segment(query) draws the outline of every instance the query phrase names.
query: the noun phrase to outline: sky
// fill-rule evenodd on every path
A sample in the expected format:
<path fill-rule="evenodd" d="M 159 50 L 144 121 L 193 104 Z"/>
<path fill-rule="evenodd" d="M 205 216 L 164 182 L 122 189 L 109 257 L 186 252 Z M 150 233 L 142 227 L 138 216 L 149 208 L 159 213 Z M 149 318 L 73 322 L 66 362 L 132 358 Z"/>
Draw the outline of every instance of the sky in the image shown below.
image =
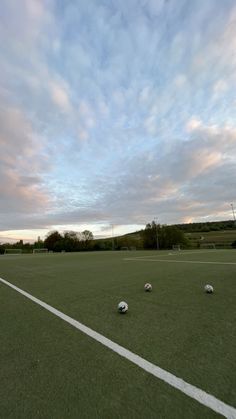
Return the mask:
<path fill-rule="evenodd" d="M 0 242 L 22 239 L 26 241 L 44 237 L 51 230 L 91 230 L 95 237 L 111 236 L 112 227 L 115 235 L 137 230 L 154 219 L 163 224 L 232 219 L 231 203 L 236 205 L 236 0 L 1 0 L 0 13 Z"/>

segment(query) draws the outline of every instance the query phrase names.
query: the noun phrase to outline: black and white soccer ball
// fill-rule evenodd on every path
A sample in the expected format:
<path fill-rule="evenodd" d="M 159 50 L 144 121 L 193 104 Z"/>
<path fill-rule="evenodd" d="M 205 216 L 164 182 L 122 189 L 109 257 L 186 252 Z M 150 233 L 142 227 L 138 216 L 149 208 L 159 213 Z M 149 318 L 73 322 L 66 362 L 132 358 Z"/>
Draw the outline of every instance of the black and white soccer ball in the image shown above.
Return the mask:
<path fill-rule="evenodd" d="M 204 289 L 206 293 L 212 294 L 214 290 L 212 285 L 206 284 L 204 288 Z"/>
<path fill-rule="evenodd" d="M 121 313 L 126 313 L 128 310 L 128 304 L 126 302 L 122 301 L 118 304 L 118 311 Z"/>
<path fill-rule="evenodd" d="M 144 286 L 144 290 L 147 292 L 148 292 L 152 291 L 152 285 L 150 283 L 146 283 Z"/>

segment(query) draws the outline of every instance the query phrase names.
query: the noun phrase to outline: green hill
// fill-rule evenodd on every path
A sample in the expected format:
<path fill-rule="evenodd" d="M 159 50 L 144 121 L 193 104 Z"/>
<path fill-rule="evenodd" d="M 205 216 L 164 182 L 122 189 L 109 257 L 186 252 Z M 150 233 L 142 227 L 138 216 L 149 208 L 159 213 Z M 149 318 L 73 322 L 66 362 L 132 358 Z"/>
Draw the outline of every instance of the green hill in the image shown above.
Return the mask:
<path fill-rule="evenodd" d="M 231 247 L 232 242 L 236 240 L 236 223 L 232 220 L 228 220 L 224 221 L 203 222 L 199 223 L 175 224 L 175 226 L 184 232 L 187 239 L 190 247 L 197 248 L 205 247 L 209 246 L 213 244 L 217 247 Z M 125 234 L 126 235 L 114 237 L 115 248 L 127 247 L 131 247 L 142 248 L 142 230 L 134 232 Z M 103 242 L 110 243 L 110 246 L 112 246 L 112 237 L 107 239 L 103 239 Z"/>

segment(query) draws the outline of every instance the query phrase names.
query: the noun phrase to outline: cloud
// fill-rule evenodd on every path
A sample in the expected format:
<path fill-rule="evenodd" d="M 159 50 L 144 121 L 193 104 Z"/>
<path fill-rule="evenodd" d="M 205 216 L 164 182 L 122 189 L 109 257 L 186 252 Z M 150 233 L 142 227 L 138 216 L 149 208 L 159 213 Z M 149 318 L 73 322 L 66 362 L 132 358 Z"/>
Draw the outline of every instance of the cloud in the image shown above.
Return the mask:
<path fill-rule="evenodd" d="M 107 2 L 57 2 L 53 0 L 31 0 L 13 1 L 2 0 L 2 16 L 0 29 L 1 45 L 0 92 L 2 100 L 0 138 L 0 170 L 3 181 L 2 186 L 1 228 L 42 227 L 59 224 L 100 221 L 115 219 L 115 223 L 136 224 L 159 214 L 162 222 L 169 222 L 208 215 L 224 216 L 227 200 L 232 201 L 235 193 L 235 94 L 236 85 L 235 26 L 236 10 L 234 2 L 220 3 L 216 10 L 212 0 L 194 2 L 188 8 L 186 0 L 175 1 L 132 0 L 125 4 L 122 0 Z"/>
<path fill-rule="evenodd" d="M 71 107 L 70 102 L 68 95 L 67 90 L 64 82 L 64 87 L 62 83 L 52 81 L 50 82 L 49 83 L 49 87 L 51 94 L 53 102 L 59 107 L 62 111 L 69 112 L 71 111 Z"/>
<path fill-rule="evenodd" d="M 157 132 L 157 117 L 155 115 L 151 115 L 146 118 L 144 122 L 144 126 L 149 134 L 151 135 L 155 135 Z"/>
<path fill-rule="evenodd" d="M 179 74 L 175 77 L 174 81 L 174 85 L 178 88 L 183 88 L 187 82 L 187 79 L 185 75 L 183 74 Z"/>
<path fill-rule="evenodd" d="M 49 168 L 48 162 L 46 156 L 42 153 L 40 138 L 34 132 L 30 123 L 25 116 L 19 109 L 10 107 L 6 108 L 1 107 L 0 112 L 0 144 L 1 148 L 0 161 L 0 169 L 1 181 L 0 190 L 1 200 L 0 209 L 1 213 L 11 218 L 11 214 L 38 212 L 47 206 L 48 202 L 48 197 L 43 186 L 42 174 L 44 170 Z"/>
<path fill-rule="evenodd" d="M 81 141 L 85 141 L 88 140 L 89 136 L 89 135 L 88 131 L 84 130 L 86 129 L 80 128 L 78 130 L 78 137 Z"/>
<path fill-rule="evenodd" d="M 201 120 L 195 117 L 193 117 L 187 122 L 186 127 L 187 132 L 190 132 L 195 130 L 200 127 L 201 127 Z"/>
<path fill-rule="evenodd" d="M 100 205 L 110 209 L 110 213 L 118 217 L 120 221 L 125 218 L 129 224 L 133 220 L 140 221 L 148 217 L 152 218 L 158 214 L 162 223 L 168 218 L 172 223 L 176 219 L 184 219 L 190 217 L 197 219 L 201 219 L 211 212 L 218 217 L 225 216 L 227 205 L 235 195 L 236 180 L 235 173 L 235 166 L 231 158 L 236 158 L 236 130 L 232 127 L 219 127 L 205 126 L 201 123 L 196 125 L 185 142 L 174 142 L 171 150 L 159 156 L 158 147 L 154 148 L 151 154 L 142 154 L 139 158 L 135 157 L 134 161 L 131 160 L 123 175 L 119 179 L 111 192 L 104 196 Z"/>
<path fill-rule="evenodd" d="M 224 93 L 228 88 L 228 85 L 226 81 L 221 79 L 222 80 L 218 80 L 215 84 L 214 83 L 213 90 L 216 95 Z"/>

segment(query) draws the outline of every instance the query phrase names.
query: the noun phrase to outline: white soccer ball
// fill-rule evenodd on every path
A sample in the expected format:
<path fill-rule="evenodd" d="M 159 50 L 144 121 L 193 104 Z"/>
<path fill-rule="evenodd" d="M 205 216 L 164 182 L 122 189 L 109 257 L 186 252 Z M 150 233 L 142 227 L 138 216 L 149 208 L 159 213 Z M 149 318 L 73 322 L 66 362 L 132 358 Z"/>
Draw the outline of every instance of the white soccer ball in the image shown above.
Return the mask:
<path fill-rule="evenodd" d="M 144 286 L 144 290 L 148 292 L 152 291 L 152 285 L 150 283 L 146 283 Z"/>
<path fill-rule="evenodd" d="M 126 302 L 122 301 L 118 304 L 118 311 L 121 313 L 126 313 L 128 310 L 128 304 Z"/>
<path fill-rule="evenodd" d="M 213 286 L 209 285 L 208 283 L 207 285 L 205 285 L 204 289 L 206 293 L 213 293 L 214 289 L 213 291 Z"/>

